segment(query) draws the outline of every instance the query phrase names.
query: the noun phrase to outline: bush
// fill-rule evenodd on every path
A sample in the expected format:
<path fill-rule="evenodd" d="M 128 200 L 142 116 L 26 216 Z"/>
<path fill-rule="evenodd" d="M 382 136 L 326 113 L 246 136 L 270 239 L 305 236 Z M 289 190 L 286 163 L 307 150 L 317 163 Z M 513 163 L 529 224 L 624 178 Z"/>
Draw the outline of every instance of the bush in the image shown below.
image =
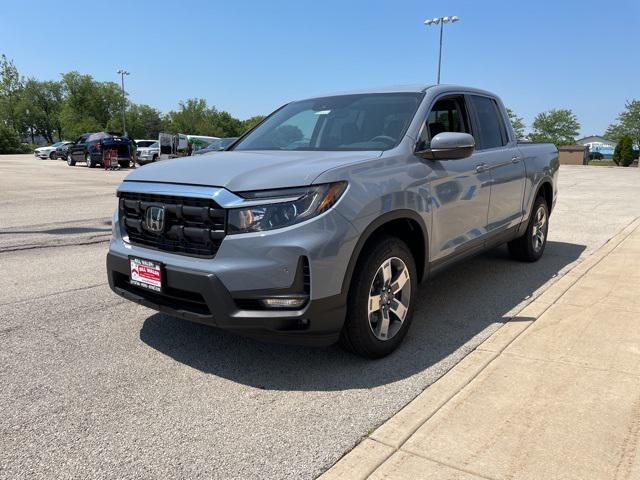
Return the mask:
<path fill-rule="evenodd" d="M 21 144 L 20 138 L 13 130 L 5 126 L 0 126 L 0 154 L 28 153 L 22 143 Z"/>
<path fill-rule="evenodd" d="M 633 163 L 634 154 L 633 150 L 632 139 L 627 134 L 621 138 L 616 147 L 617 152 L 619 148 L 618 164 L 622 166 L 627 167 Z M 615 151 L 614 154 L 615 157 Z"/>

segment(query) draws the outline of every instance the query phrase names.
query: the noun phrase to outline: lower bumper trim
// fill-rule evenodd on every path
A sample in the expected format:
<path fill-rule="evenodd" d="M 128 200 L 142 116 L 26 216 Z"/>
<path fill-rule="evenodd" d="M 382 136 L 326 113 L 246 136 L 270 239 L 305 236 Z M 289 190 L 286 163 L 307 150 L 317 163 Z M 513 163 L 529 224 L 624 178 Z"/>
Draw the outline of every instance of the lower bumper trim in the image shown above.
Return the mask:
<path fill-rule="evenodd" d="M 117 294 L 134 302 L 178 318 L 237 332 L 258 339 L 281 343 L 314 346 L 327 346 L 337 342 L 346 314 L 346 303 L 344 297 L 340 295 L 310 301 L 302 310 L 241 310 L 230 293 L 213 273 L 203 273 L 165 265 L 166 291 L 160 294 L 136 287 L 129 283 L 129 258 L 109 252 L 107 256 L 107 269 L 110 288 Z"/>

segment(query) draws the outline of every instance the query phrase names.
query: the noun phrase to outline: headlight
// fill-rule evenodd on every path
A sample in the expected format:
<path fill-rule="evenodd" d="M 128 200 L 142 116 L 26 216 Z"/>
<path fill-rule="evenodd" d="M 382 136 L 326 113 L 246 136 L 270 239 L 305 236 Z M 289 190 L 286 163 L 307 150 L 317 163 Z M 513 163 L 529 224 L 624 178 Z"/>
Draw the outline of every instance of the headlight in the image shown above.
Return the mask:
<path fill-rule="evenodd" d="M 228 215 L 228 233 L 232 234 L 265 231 L 285 227 L 299 223 L 321 214 L 331 208 L 337 202 L 344 192 L 347 186 L 347 182 L 337 182 L 333 183 L 301 188 L 253 192 L 239 194 L 246 199 L 258 205 L 230 209 Z"/>

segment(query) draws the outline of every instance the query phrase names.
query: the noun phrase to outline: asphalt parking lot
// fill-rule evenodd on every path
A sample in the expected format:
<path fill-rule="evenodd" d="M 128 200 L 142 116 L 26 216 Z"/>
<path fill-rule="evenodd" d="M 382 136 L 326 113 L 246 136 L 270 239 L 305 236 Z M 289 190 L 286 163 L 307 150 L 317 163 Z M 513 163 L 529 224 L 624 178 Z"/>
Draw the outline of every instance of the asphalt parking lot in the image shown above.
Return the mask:
<path fill-rule="evenodd" d="M 322 473 L 363 437 L 425 389 L 499 327 L 501 323 L 561 275 L 639 216 L 640 169 L 618 169 L 602 167 L 561 167 L 560 196 L 551 220 L 549 242 L 543 259 L 534 265 L 511 262 L 504 246 L 444 272 L 421 287 L 414 323 L 401 349 L 386 359 L 368 362 L 335 348 L 315 349 L 267 344 L 178 320 L 123 300 L 109 291 L 104 268 L 116 187 L 127 171 L 111 172 L 79 166 L 71 168 L 61 161 L 43 161 L 27 156 L 0 156 L 0 412 L 0 478 L 131 478 L 313 478 Z"/>

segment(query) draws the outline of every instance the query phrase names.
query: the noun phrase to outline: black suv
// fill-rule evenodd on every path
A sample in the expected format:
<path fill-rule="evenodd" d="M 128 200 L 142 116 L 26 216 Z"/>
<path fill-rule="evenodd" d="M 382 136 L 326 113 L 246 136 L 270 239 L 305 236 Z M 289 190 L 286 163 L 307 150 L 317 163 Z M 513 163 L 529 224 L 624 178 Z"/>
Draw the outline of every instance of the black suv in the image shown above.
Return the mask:
<path fill-rule="evenodd" d="M 66 159 L 69 166 L 73 166 L 78 162 L 85 162 L 88 167 L 92 168 L 98 165 L 104 165 L 103 157 L 106 150 L 117 150 L 117 160 L 120 167 L 130 167 L 133 161 L 133 157 L 136 147 L 134 141 L 115 132 L 97 132 L 95 133 L 87 133 L 80 136 L 75 143 L 69 146 Z"/>

